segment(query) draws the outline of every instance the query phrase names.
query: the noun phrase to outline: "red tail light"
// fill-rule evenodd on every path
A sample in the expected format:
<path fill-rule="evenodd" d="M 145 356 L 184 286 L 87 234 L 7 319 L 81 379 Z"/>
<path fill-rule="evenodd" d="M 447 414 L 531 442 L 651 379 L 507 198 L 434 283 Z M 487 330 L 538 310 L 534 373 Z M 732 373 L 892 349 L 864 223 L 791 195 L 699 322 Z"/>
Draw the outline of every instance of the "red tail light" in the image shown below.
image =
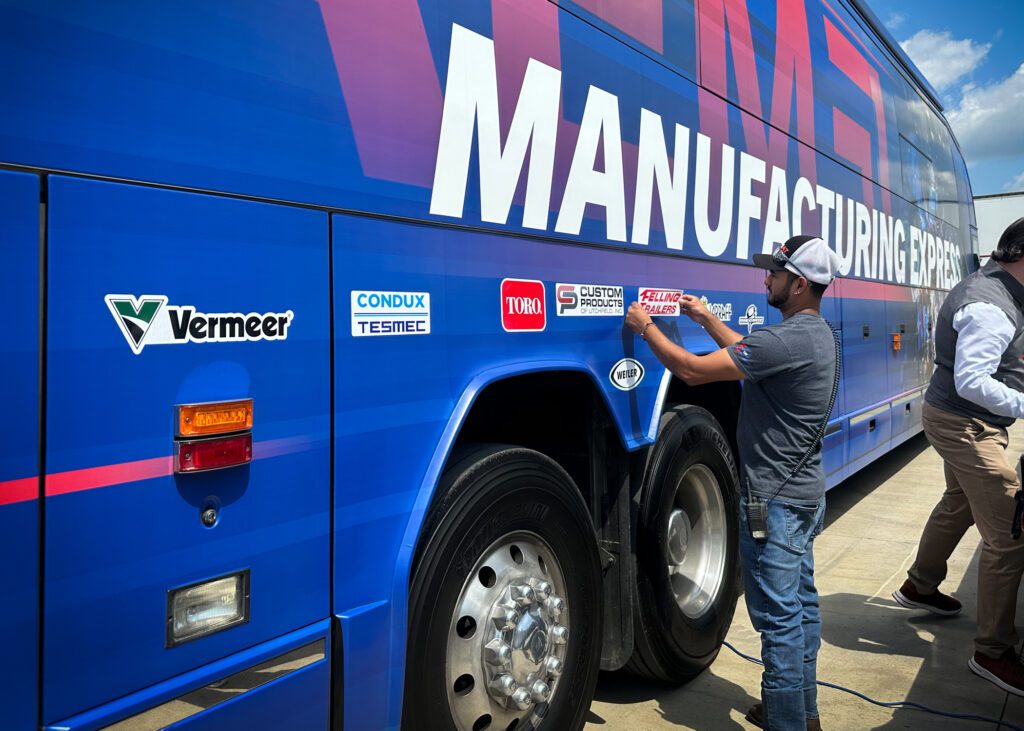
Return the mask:
<path fill-rule="evenodd" d="M 202 471 L 235 466 L 252 462 L 252 437 L 251 432 L 227 437 L 182 441 L 176 441 L 175 472 L 180 473 Z"/>

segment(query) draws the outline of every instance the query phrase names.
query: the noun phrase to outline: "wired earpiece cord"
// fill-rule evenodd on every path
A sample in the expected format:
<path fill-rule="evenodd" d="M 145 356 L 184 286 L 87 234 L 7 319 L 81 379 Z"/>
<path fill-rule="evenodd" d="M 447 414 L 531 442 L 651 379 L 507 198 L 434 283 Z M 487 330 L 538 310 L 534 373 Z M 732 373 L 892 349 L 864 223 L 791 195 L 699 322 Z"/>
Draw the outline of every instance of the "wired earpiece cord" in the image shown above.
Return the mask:
<path fill-rule="evenodd" d="M 902 707 L 944 717 L 995 724 L 997 728 L 1009 729 L 1009 731 L 1024 731 L 1024 728 L 1008 722 L 974 714 L 961 714 L 937 709 L 912 701 L 879 701 L 859 692 L 837 684 L 819 680 L 816 685 L 847 693 L 875 705 L 885 708 L 897 708 Z M 740 657 L 755 664 L 763 666 L 763 662 L 740 651 L 727 641 L 723 645 Z"/>

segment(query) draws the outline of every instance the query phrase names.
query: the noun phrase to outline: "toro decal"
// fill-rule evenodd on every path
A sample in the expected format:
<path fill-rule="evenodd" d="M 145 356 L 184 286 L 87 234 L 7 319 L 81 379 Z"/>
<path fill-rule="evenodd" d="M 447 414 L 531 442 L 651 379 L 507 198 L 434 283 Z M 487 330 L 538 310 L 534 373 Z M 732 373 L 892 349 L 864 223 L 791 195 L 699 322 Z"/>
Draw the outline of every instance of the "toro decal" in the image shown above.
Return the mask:
<path fill-rule="evenodd" d="M 501 305 L 501 322 L 505 331 L 516 331 L 533 332 L 546 330 L 545 288 L 543 282 L 536 280 L 526 280 L 505 278 L 501 283 L 500 291 Z"/>
<path fill-rule="evenodd" d="M 292 311 L 260 313 L 203 313 L 191 305 L 167 305 L 168 299 L 166 295 L 142 295 L 137 298 L 133 295 L 111 294 L 103 299 L 134 354 L 139 355 L 146 345 L 155 345 L 218 342 L 252 342 L 262 340 L 285 340 L 294 315 Z"/>

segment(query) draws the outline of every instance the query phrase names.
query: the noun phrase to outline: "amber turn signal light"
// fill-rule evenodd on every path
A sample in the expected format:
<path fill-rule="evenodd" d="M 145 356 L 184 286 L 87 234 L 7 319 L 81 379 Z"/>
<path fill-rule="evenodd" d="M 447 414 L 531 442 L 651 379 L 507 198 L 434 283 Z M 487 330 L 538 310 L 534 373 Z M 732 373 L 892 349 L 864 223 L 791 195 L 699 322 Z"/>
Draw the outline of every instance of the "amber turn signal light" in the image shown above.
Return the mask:
<path fill-rule="evenodd" d="M 252 428 L 253 420 L 253 399 L 244 399 L 235 401 L 185 405 L 177 406 L 176 431 L 178 437 L 199 437 L 248 430 Z"/>

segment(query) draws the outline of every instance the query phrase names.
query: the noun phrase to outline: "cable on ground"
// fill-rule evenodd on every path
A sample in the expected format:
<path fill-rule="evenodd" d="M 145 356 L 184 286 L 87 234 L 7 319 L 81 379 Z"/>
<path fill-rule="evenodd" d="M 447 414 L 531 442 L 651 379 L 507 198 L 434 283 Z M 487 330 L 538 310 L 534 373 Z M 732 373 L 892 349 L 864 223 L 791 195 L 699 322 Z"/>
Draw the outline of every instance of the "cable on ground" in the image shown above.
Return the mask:
<path fill-rule="evenodd" d="M 955 719 L 995 724 L 997 728 L 1004 728 L 1013 731 L 1024 731 L 1024 728 L 1008 722 L 973 714 L 962 714 L 935 709 L 916 702 L 908 701 L 879 701 L 859 692 L 834 683 L 819 680 L 816 685 L 845 692 L 875 705 L 886 708 L 897 708 L 901 707 Z M 740 651 L 726 640 L 724 645 L 741 658 L 759 665 L 764 666 L 762 661 Z"/>

